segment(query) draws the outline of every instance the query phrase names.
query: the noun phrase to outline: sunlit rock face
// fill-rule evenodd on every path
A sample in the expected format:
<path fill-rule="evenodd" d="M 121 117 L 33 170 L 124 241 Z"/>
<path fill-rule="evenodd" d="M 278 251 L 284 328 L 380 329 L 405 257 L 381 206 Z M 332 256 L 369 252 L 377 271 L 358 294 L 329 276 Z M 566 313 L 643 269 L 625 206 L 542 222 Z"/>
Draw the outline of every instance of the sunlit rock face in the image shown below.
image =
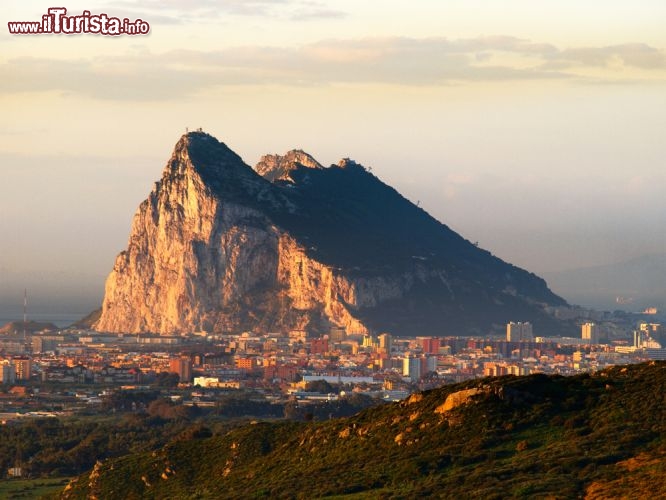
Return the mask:
<path fill-rule="evenodd" d="M 320 169 L 324 168 L 311 156 L 302 150 L 292 150 L 283 155 L 279 155 L 275 154 L 263 156 L 255 167 L 255 171 L 264 178 L 272 182 L 280 181 L 293 182 L 290 173 L 300 167 L 316 169 Z"/>
<path fill-rule="evenodd" d="M 562 304 L 540 278 L 504 262 L 473 245 L 417 207 L 352 160 L 344 159 L 338 165 L 324 168 L 306 152 L 295 150 L 283 155 L 265 155 L 253 170 L 225 145 L 202 131 L 185 134 L 177 143 L 159 181 L 134 215 L 127 249 L 120 253 L 107 280 L 101 316 L 94 326 L 99 331 L 174 334 L 193 332 L 284 331 L 299 329 L 322 333 L 334 326 L 344 327 L 349 333 L 366 333 L 384 330 L 403 335 L 484 333 L 507 321 L 517 319 L 549 322 L 543 306 Z"/>

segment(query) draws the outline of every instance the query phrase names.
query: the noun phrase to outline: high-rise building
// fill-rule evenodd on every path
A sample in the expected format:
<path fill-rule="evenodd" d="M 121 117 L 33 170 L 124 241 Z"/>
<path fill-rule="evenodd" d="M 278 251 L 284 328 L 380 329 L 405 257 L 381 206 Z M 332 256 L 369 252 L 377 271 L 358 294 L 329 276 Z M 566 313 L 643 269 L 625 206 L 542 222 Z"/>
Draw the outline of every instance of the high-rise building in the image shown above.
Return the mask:
<path fill-rule="evenodd" d="M 438 359 L 436 355 L 425 354 L 421 359 L 421 370 L 422 374 L 429 372 L 437 372 Z"/>
<path fill-rule="evenodd" d="M 528 322 L 524 322 L 523 325 L 521 332 L 521 340 L 524 341 L 533 341 L 534 339 L 532 324 Z"/>
<path fill-rule="evenodd" d="M 7 361 L 3 361 L 0 365 L 0 383 L 7 384 L 11 384 L 15 382 L 15 371 L 14 366 Z"/>
<path fill-rule="evenodd" d="M 416 382 L 421 376 L 421 359 L 411 354 L 406 356 L 403 360 L 403 375 L 410 378 L 411 382 Z"/>
<path fill-rule="evenodd" d="M 236 356 L 234 361 L 236 368 L 243 370 L 249 371 L 253 371 L 257 366 L 257 358 L 253 356 Z"/>
<path fill-rule="evenodd" d="M 657 323 L 646 323 L 644 322 L 639 324 L 639 330 L 645 333 L 647 338 L 648 338 L 654 343 L 662 345 L 666 339 L 663 334 L 661 324 Z"/>
<path fill-rule="evenodd" d="M 312 355 L 321 354 L 326 354 L 328 351 L 328 336 L 310 340 L 310 351 Z"/>
<path fill-rule="evenodd" d="M 532 327 L 531 323 L 527 322 L 509 322 L 506 327 L 506 340 L 510 342 L 532 341 L 534 339 Z"/>
<path fill-rule="evenodd" d="M 332 342 L 341 342 L 345 340 L 347 336 L 345 329 L 340 327 L 333 327 L 330 329 L 329 336 L 329 341 Z"/>
<path fill-rule="evenodd" d="M 642 328 L 642 324 L 638 330 L 634 330 L 633 334 L 634 338 L 634 347 L 641 349 L 660 349 L 662 346 L 651 334 L 650 330 L 646 328 Z"/>
<path fill-rule="evenodd" d="M 169 364 L 169 371 L 173 373 L 177 373 L 179 376 L 180 382 L 185 383 L 189 383 L 192 379 L 192 363 L 190 358 L 186 356 L 180 356 L 182 357 L 174 358 L 170 359 Z"/>
<path fill-rule="evenodd" d="M 583 324 L 581 328 L 581 339 L 586 340 L 591 344 L 599 344 L 599 333 L 598 326 L 594 323 L 588 323 Z"/>
<path fill-rule="evenodd" d="M 390 355 L 392 350 L 392 336 L 387 333 L 383 333 L 378 336 L 379 344 L 379 351 Z"/>
<path fill-rule="evenodd" d="M 374 338 L 370 335 L 365 335 L 363 338 L 362 342 L 362 346 L 365 347 L 376 348 L 377 344 Z"/>
<path fill-rule="evenodd" d="M 31 359 L 26 356 L 17 356 L 12 359 L 12 364 L 14 365 L 15 377 L 17 381 L 25 380 L 29 380 L 32 374 L 31 369 Z"/>
<path fill-rule="evenodd" d="M 437 354 L 439 351 L 440 343 L 440 339 L 435 337 L 418 337 L 417 339 L 421 345 L 424 353 L 429 354 Z"/>

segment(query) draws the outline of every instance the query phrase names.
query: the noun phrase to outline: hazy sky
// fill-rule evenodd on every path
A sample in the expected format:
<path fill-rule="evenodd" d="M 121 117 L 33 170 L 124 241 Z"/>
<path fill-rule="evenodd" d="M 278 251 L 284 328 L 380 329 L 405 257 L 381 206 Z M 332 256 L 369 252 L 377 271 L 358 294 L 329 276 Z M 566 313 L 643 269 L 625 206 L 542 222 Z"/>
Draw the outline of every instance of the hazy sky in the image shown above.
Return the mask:
<path fill-rule="evenodd" d="M 64 1 L 70 15 L 88 11 L 150 22 L 150 36 L 69 35 L 13 36 L 8 34 L 7 21 L 39 21 L 53 1 L 3 1 L 0 28 L 0 309 L 12 309 L 27 285 L 41 301 L 56 294 L 58 307 L 78 311 L 100 302 L 104 278 L 127 241 L 132 214 L 151 189 L 184 128 L 203 127 L 254 165 L 261 155 L 302 147 L 325 165 L 347 156 L 373 169 L 374 173 L 462 235 L 504 259 L 537 273 L 615 262 L 644 254 L 666 252 L 666 139 L 666 3 L 662 0 L 559 0 L 419 0 L 266 0 Z"/>

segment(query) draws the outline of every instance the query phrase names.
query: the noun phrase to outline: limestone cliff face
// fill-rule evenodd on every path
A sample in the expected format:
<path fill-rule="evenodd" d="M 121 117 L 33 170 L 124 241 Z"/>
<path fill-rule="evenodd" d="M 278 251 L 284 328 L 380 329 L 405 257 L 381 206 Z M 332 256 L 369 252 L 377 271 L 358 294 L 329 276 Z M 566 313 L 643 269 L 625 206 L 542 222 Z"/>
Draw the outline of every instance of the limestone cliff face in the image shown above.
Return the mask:
<path fill-rule="evenodd" d="M 308 257 L 303 248 L 294 239 L 287 235 L 281 235 L 278 248 L 279 259 L 277 273 L 278 283 L 285 289 L 293 308 L 300 310 L 314 310 L 321 309 L 324 315 L 332 324 L 345 327 L 349 333 L 368 333 L 369 328 L 354 314 L 365 308 L 371 308 L 382 302 L 402 298 L 404 293 L 409 291 L 413 277 L 409 275 L 397 277 L 350 278 L 339 273 L 336 269 Z"/>
<path fill-rule="evenodd" d="M 562 303 L 539 278 L 503 262 L 456 235 L 350 159 L 325 169 L 302 150 L 263 157 L 254 171 L 222 143 L 201 131 L 182 136 L 155 187 L 134 215 L 127 249 L 120 253 L 107 280 L 101 315 L 93 327 L 100 331 L 173 334 L 201 331 L 216 332 L 308 330 L 321 333 L 336 325 L 357 333 L 386 330 L 405 335 L 439 333 L 444 324 L 470 331 L 512 319 L 531 320 L 542 315 L 542 305 Z"/>
<path fill-rule="evenodd" d="M 400 296 L 400 283 L 377 278 L 370 280 L 352 280 L 338 274 L 334 269 L 307 256 L 304 248 L 257 209 L 237 202 L 224 201 L 208 187 L 190 155 L 191 137 L 185 136 L 179 141 L 162 177 L 134 216 L 127 250 L 120 253 L 107 280 L 101 317 L 94 326 L 97 330 L 119 332 L 154 332 L 166 334 L 199 331 L 236 331 L 260 326 L 282 330 L 306 328 L 320 330 L 323 322 L 345 327 L 350 332 L 366 333 L 368 328 L 352 314 L 355 309 Z M 285 155 L 287 161 L 303 161 L 307 155 Z M 252 297 L 275 303 L 269 306 L 251 303 Z M 290 167 L 284 160 L 276 164 L 287 173 Z M 260 192 L 262 180 L 253 179 L 259 186 L 250 191 Z M 320 321 L 312 325 L 312 314 Z M 262 318 L 262 308 L 270 317 Z M 230 169 L 237 166 L 220 165 Z"/>
<path fill-rule="evenodd" d="M 201 330 L 226 321 L 222 311 L 252 289 L 274 282 L 277 265 L 278 234 L 273 226 L 255 209 L 233 202 L 222 202 L 205 183 L 199 170 L 194 166 L 189 149 L 192 138 L 185 136 L 177 145 L 160 181 L 139 208 L 133 219 L 128 248 L 119 255 L 106 283 L 102 314 L 95 326 L 97 330 L 110 331 L 175 333 Z"/>

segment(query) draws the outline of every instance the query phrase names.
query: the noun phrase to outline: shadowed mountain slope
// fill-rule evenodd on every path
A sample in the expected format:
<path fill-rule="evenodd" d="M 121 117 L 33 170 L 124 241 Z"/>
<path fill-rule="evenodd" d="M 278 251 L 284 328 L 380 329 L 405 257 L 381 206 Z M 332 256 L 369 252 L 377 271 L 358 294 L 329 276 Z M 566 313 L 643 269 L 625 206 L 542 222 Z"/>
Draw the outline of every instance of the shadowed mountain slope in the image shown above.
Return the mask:
<path fill-rule="evenodd" d="M 137 332 L 181 333 L 202 330 L 220 332 L 245 330 L 282 331 L 301 329 L 322 333 L 335 324 L 355 333 L 386 331 L 399 335 L 486 333 L 511 320 L 533 321 L 538 332 L 556 333 L 560 324 L 544 312 L 544 306 L 565 304 L 539 277 L 496 258 L 453 232 L 351 159 L 325 169 L 303 151 L 263 157 L 255 172 L 224 144 L 202 132 L 192 132 L 180 138 L 160 180 L 135 214 L 127 250 L 121 252 L 107 281 L 101 317 L 94 326 L 99 330 Z"/>

